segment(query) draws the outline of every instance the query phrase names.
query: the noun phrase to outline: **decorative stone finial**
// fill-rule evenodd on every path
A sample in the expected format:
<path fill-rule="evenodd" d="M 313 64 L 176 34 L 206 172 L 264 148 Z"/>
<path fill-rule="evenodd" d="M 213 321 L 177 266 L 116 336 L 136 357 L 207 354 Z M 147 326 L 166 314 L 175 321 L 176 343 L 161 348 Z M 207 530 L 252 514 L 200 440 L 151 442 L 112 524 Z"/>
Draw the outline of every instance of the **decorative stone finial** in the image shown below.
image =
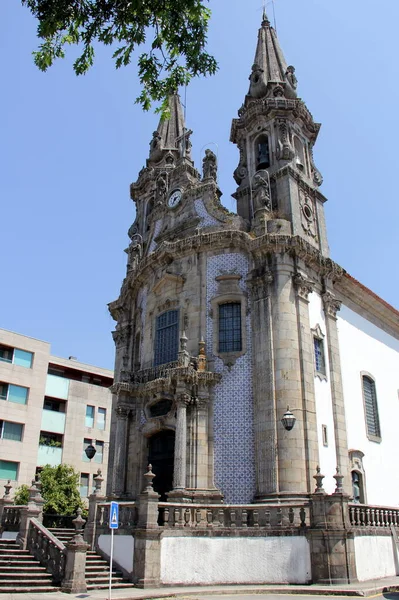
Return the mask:
<path fill-rule="evenodd" d="M 318 465 L 316 469 L 316 473 L 313 477 L 316 481 L 316 488 L 314 493 L 317 494 L 324 494 L 326 493 L 323 487 L 323 480 L 325 476 L 322 474 L 319 466 Z"/>
<path fill-rule="evenodd" d="M 101 495 L 101 490 L 104 479 L 102 476 L 102 472 L 100 468 L 99 468 L 96 475 L 94 477 L 95 489 L 94 494 L 97 495 Z"/>
<path fill-rule="evenodd" d="M 185 332 L 184 330 L 180 339 L 180 347 L 181 351 L 186 351 L 187 347 L 187 343 L 188 339 Z"/>
<path fill-rule="evenodd" d="M 202 372 L 206 371 L 206 357 L 205 346 L 206 346 L 205 342 L 203 338 L 200 339 L 199 346 L 198 367 L 198 371 L 202 371 Z"/>
<path fill-rule="evenodd" d="M 5 500 L 11 499 L 10 498 L 10 490 L 12 489 L 11 480 L 9 480 L 8 479 L 7 484 L 4 485 L 5 491 L 3 498 Z"/>
<path fill-rule="evenodd" d="M 82 517 L 82 509 L 78 508 L 77 512 L 77 516 L 72 522 L 75 528 L 76 532 L 77 535 L 81 534 L 84 525 L 86 521 Z"/>
<path fill-rule="evenodd" d="M 336 488 L 334 492 L 336 494 L 342 494 L 344 493 L 343 486 L 343 481 L 344 477 L 339 471 L 339 466 L 337 466 L 336 470 L 336 474 L 333 476 L 336 481 Z"/>
<path fill-rule="evenodd" d="M 146 482 L 146 486 L 144 490 L 142 491 L 145 493 L 149 493 L 154 492 L 153 488 L 153 484 L 152 480 L 155 478 L 155 474 L 152 471 L 152 466 L 150 463 L 147 468 L 148 468 L 148 470 L 144 475 L 144 477 Z"/>

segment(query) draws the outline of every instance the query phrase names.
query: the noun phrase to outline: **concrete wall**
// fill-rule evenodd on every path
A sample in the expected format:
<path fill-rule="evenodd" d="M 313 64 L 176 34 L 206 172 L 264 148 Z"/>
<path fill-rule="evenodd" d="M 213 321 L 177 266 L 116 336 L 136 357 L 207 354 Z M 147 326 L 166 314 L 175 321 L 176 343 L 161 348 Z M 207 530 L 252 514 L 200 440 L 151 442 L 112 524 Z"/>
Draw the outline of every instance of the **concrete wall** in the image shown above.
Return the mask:
<path fill-rule="evenodd" d="M 374 535 L 370 536 L 359 536 L 355 537 L 355 557 L 357 574 L 359 581 L 362 581 L 392 576 L 399 574 L 398 563 L 398 553 L 394 542 L 392 536 L 383 536 Z"/>
<path fill-rule="evenodd" d="M 164 537 L 161 541 L 161 583 L 166 584 L 208 584 L 261 583 L 308 583 L 311 579 L 311 572 L 309 544 L 305 537 L 229 538 L 189 537 Z"/>
<path fill-rule="evenodd" d="M 397 455 L 397 424 L 399 420 L 399 404 L 398 400 L 399 380 L 399 341 L 381 330 L 361 316 L 346 307 L 342 307 L 339 316 L 338 323 L 347 424 L 349 449 L 359 450 L 364 453 L 363 462 L 367 503 L 372 505 L 399 506 L 399 479 L 395 475 L 393 469 L 393 461 Z M 369 373 L 375 381 L 382 441 L 378 442 L 368 439 L 366 429 L 361 376 L 362 372 Z"/>
<path fill-rule="evenodd" d="M 113 554 L 114 562 L 123 570 L 128 574 L 132 573 L 133 567 L 134 545 L 134 537 L 130 535 L 114 535 L 114 547 Z M 100 535 L 98 541 L 98 546 L 100 550 L 106 557 L 110 558 L 111 548 L 111 535 Z"/>

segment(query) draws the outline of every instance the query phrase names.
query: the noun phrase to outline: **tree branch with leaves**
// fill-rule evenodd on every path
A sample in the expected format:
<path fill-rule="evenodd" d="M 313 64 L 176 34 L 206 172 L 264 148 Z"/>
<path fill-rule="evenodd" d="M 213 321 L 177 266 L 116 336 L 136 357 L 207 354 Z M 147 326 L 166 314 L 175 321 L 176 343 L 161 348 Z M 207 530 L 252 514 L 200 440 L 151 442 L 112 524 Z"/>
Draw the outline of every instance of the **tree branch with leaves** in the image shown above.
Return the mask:
<path fill-rule="evenodd" d="M 112 46 L 116 68 L 129 65 L 137 48 L 142 47 L 143 52 L 137 56 L 137 73 L 142 88 L 136 101 L 147 111 L 153 102 L 162 102 L 157 110 L 165 114 L 168 96 L 182 86 L 187 85 L 193 77 L 211 75 L 217 71 L 216 59 L 206 52 L 208 26 L 211 12 L 202 0 L 20 0 L 27 6 L 38 21 L 37 35 L 41 41 L 38 50 L 33 53 L 35 64 L 45 72 L 57 58 L 64 58 L 66 47 L 73 45 L 81 46 L 82 52 L 72 65 L 77 75 L 85 74 L 94 63 L 96 43 Z"/>

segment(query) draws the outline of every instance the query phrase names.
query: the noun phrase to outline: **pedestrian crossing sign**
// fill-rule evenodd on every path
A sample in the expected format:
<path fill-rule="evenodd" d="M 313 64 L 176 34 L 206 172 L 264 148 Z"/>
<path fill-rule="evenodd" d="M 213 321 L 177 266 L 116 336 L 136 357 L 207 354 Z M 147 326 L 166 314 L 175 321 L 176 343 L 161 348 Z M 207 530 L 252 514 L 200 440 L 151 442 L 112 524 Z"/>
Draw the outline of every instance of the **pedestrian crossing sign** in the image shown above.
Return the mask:
<path fill-rule="evenodd" d="M 118 529 L 119 523 L 118 524 L 119 518 L 119 506 L 117 502 L 111 502 L 110 510 L 109 527 L 111 529 Z"/>

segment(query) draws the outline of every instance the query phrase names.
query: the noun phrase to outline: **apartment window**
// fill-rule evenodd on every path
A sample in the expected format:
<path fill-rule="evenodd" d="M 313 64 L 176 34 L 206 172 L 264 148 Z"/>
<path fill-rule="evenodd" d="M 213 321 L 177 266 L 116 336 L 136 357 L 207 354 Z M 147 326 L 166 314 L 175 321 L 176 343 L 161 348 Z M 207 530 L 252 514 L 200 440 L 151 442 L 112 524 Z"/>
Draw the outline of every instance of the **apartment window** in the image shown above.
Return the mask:
<path fill-rule="evenodd" d="M 64 413 L 66 412 L 66 404 L 65 402 L 54 399 L 47 397 L 45 397 L 44 401 L 43 408 L 50 411 Z"/>
<path fill-rule="evenodd" d="M 326 376 L 326 368 L 324 348 L 324 344 L 323 339 L 314 336 L 314 350 L 315 362 L 316 372 L 322 375 Z"/>
<path fill-rule="evenodd" d="M 154 359 L 154 365 L 156 366 L 177 360 L 178 350 L 178 344 L 179 328 L 178 324 L 179 314 L 179 310 L 172 310 L 159 315 L 156 320 L 155 346 Z"/>
<path fill-rule="evenodd" d="M 2 460 L 0 460 L 0 479 L 8 480 L 8 479 L 16 481 L 18 478 L 19 463 L 17 462 Z"/>
<path fill-rule="evenodd" d="M 327 425 L 322 425 L 322 434 L 323 446 L 328 447 L 328 432 Z"/>
<path fill-rule="evenodd" d="M 39 445 L 43 446 L 47 446 L 55 448 L 62 448 L 63 438 L 63 436 L 59 434 L 55 433 L 47 432 L 40 432 L 39 443 Z"/>
<path fill-rule="evenodd" d="M 97 428 L 100 430 L 105 430 L 106 422 L 106 409 L 104 408 L 98 408 L 97 411 Z"/>
<path fill-rule="evenodd" d="M 23 425 L 19 423 L 4 421 L 0 420 L 0 438 L 15 441 L 22 441 Z"/>
<path fill-rule="evenodd" d="M 88 446 L 92 444 L 92 440 L 87 438 L 84 438 L 83 442 L 82 461 L 85 462 L 90 462 L 90 460 L 86 455 L 85 450 L 87 447 Z"/>
<path fill-rule="evenodd" d="M 94 426 L 94 415 L 95 407 L 93 406 L 87 405 L 86 408 L 86 413 L 85 426 L 91 428 Z"/>
<path fill-rule="evenodd" d="M 11 363 L 16 365 L 21 366 L 28 368 L 32 367 L 33 354 L 30 352 L 2 345 L 0 345 L 0 361 Z"/>
<path fill-rule="evenodd" d="M 3 400 L 20 404 L 26 404 L 28 396 L 28 388 L 11 384 L 0 382 L 0 400 Z"/>
<path fill-rule="evenodd" d="M 219 305 L 219 352 L 236 352 L 242 350 L 242 339 L 241 316 L 241 303 L 228 303 Z"/>
<path fill-rule="evenodd" d="M 83 499 L 84 498 L 88 497 L 89 493 L 89 474 L 85 473 L 81 473 L 80 482 L 80 495 Z"/>
<path fill-rule="evenodd" d="M 381 434 L 378 411 L 377 399 L 375 382 L 370 376 L 362 375 L 362 382 L 364 402 L 367 436 L 374 441 L 379 441 L 381 438 Z"/>
<path fill-rule="evenodd" d="M 95 445 L 96 451 L 96 453 L 94 457 L 94 462 L 99 463 L 103 463 L 103 456 L 104 442 L 102 441 L 96 441 Z"/>

